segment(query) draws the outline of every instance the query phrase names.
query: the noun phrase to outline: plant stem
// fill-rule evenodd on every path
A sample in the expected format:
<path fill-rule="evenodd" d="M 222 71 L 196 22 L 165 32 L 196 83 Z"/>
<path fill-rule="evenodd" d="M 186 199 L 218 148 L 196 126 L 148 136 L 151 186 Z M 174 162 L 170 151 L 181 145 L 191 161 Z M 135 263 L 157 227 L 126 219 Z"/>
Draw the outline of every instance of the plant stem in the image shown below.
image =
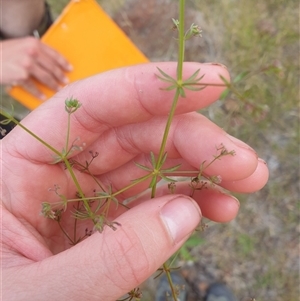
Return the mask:
<path fill-rule="evenodd" d="M 165 129 L 160 149 L 156 163 L 155 169 L 158 170 L 162 167 L 161 165 L 164 154 L 167 141 L 171 125 L 175 112 L 176 108 L 180 95 L 180 91 L 182 82 L 183 70 L 184 53 L 185 43 L 184 21 L 185 5 L 185 0 L 180 0 L 179 19 L 179 24 L 178 28 L 179 34 L 178 53 L 177 74 L 177 82 L 179 86 L 176 88 L 176 92 L 174 96 L 172 105 L 170 110 Z M 156 185 L 153 185 L 151 195 L 152 199 L 155 197 L 156 189 Z"/>
<path fill-rule="evenodd" d="M 179 300 L 177 298 L 177 294 L 174 287 L 171 276 L 170 271 L 167 265 L 167 263 L 164 263 L 163 266 L 163 268 L 166 274 L 168 282 L 169 282 L 170 287 L 172 295 L 174 301 L 175 301 Z"/>
<path fill-rule="evenodd" d="M 85 208 L 91 217 L 93 214 L 93 213 L 88 203 L 88 201 L 83 192 L 79 183 L 77 179 L 70 163 L 67 158 L 63 158 L 64 164 L 65 162 L 66 168 L 67 168 L 74 183 L 80 196 L 82 201 L 83 201 Z"/>
<path fill-rule="evenodd" d="M 74 225 L 74 232 L 73 230 L 74 242 L 76 245 L 77 241 L 77 223 L 78 219 L 75 218 Z M 80 206 L 80 201 L 79 203 L 78 201 L 76 210 L 78 211 Z"/>
<path fill-rule="evenodd" d="M 61 153 L 53 147 L 39 137 L 27 128 L 24 126 L 17 120 L 12 116 L 2 111 L 0 113 L 7 118 L 13 122 L 17 125 L 19 126 L 29 134 L 37 140 L 46 147 L 53 152 L 58 156 L 60 157 L 61 155 Z"/>
<path fill-rule="evenodd" d="M 178 52 L 178 56 L 177 75 L 177 79 L 178 81 L 182 81 L 183 65 L 184 60 L 185 42 L 185 33 L 184 24 L 185 4 L 185 0 L 180 0 L 179 7 L 179 29 L 178 27 L 179 33 L 179 37 Z"/>
<path fill-rule="evenodd" d="M 167 121 L 159 153 L 155 168 L 156 170 L 160 170 L 162 166 L 162 160 L 165 153 L 165 149 L 171 125 L 175 112 L 176 108 L 180 95 L 180 89 L 182 89 L 181 84 L 182 86 L 183 68 L 184 57 L 185 41 L 184 19 L 185 11 L 185 0 L 180 0 L 179 7 L 179 24 L 178 28 L 179 34 L 178 57 L 177 70 L 177 82 L 178 86 L 175 93 L 172 105 Z M 167 276 L 168 281 L 172 294 L 173 300 L 177 301 L 176 292 L 172 280 L 171 275 L 166 263 L 164 263 L 163 268 Z M 156 193 L 156 184 L 152 186 L 151 198 L 154 198 Z"/>
<path fill-rule="evenodd" d="M 66 157 L 69 152 L 68 147 L 69 149 L 69 144 L 70 128 L 70 121 L 71 113 L 68 113 L 68 117 L 67 132 L 66 143 L 65 150 Z"/>
<path fill-rule="evenodd" d="M 164 132 L 164 133 L 160 149 L 158 157 L 156 164 L 155 169 L 159 170 L 161 166 L 161 162 L 164 154 L 168 136 L 171 125 L 175 111 L 176 107 L 180 94 L 179 89 L 176 89 L 176 93 L 174 97 L 171 109 L 169 115 Z M 152 195 L 151 193 L 152 198 L 155 196 L 156 186 L 155 184 L 152 189 Z"/>
<path fill-rule="evenodd" d="M 69 235 L 62 226 L 60 221 L 58 221 L 59 226 L 64 235 L 66 236 L 69 241 L 70 241 L 71 245 L 74 245 L 75 244 L 75 240 L 73 241 Z"/>

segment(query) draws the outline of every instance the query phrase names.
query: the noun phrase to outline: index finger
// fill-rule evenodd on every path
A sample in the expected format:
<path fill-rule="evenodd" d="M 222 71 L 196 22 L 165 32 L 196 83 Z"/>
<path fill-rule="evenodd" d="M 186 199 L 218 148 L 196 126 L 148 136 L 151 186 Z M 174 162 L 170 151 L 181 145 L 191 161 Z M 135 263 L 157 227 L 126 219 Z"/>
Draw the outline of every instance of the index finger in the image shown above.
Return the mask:
<path fill-rule="evenodd" d="M 54 49 L 47 45 L 43 43 L 41 43 L 41 46 L 45 54 L 50 57 L 52 61 L 62 68 L 63 70 L 68 71 L 72 71 L 73 67 L 72 66 L 63 55 Z"/>
<path fill-rule="evenodd" d="M 174 98 L 175 90 L 169 91 L 164 90 L 171 85 L 159 79 L 159 68 L 176 80 L 176 75 L 177 63 L 167 62 L 163 63 L 152 63 L 125 68 L 120 69 L 100 74 L 96 76 L 69 86 L 60 94 L 69 97 L 72 95 L 80 100 L 84 106 L 87 101 L 89 106 L 85 109 L 88 114 L 96 120 L 112 126 L 117 126 L 147 120 L 152 116 L 163 115 L 168 115 Z M 186 97 L 180 99 L 177 105 L 176 113 L 179 114 L 190 112 L 203 108 L 209 105 L 217 99 L 225 88 L 224 83 L 220 77 L 223 76 L 229 81 L 229 75 L 227 70 L 223 65 L 213 64 L 185 63 L 183 77 L 185 79 L 189 78 L 195 71 L 200 70 L 199 77 L 203 76 L 202 82 L 208 84 L 202 91 L 190 91 L 186 89 Z"/>
<path fill-rule="evenodd" d="M 170 111 L 175 91 L 165 91 L 164 88 L 168 87 L 168 83 L 163 82 L 157 77 L 158 67 L 171 76 L 176 78 L 176 71 L 177 63 L 152 63 L 124 68 L 102 73 L 74 83 L 67 86 L 48 101 L 43 104 L 26 118 L 23 123 L 45 141 L 51 142 L 52 146 L 60 150 L 64 148 L 68 121 L 64 107 L 66 98 L 76 98 L 82 103 L 82 107 L 72 116 L 70 134 L 70 141 L 74 141 L 79 137 L 84 140 L 86 146 L 91 145 L 106 129 L 133 123 L 144 122 L 156 115 L 167 115 Z M 208 86 L 200 91 L 186 91 L 186 97 L 179 99 L 176 112 L 178 114 L 194 111 L 207 106 L 216 100 L 225 88 L 220 76 L 230 79 L 226 69 L 220 65 L 212 64 L 184 63 L 184 79 L 188 78 L 196 71 L 200 69 L 199 76 L 204 75 L 203 82 L 218 86 Z M 17 143 L 18 152 L 39 159 L 43 162 L 52 160 L 52 156 L 45 157 L 45 153 L 34 139 L 23 138 L 24 133 L 19 132 L 18 142 L 21 138 L 25 143 Z"/>

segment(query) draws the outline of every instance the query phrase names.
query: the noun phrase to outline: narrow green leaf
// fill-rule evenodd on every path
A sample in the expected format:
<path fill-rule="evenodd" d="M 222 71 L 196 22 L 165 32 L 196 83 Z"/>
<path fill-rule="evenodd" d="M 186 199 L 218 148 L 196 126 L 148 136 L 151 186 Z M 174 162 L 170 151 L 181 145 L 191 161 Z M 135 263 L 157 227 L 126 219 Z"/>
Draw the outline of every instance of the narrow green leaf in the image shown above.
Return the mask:
<path fill-rule="evenodd" d="M 202 162 L 199 169 L 198 177 L 201 177 L 203 173 L 204 169 L 205 171 L 205 166 L 206 160 Z"/>
<path fill-rule="evenodd" d="M 197 82 L 202 78 L 203 78 L 204 75 L 202 75 L 198 80 L 197 77 L 200 71 L 200 69 L 197 70 L 197 71 L 192 74 L 189 78 L 184 81 L 184 83 Z"/>
<path fill-rule="evenodd" d="M 165 162 L 167 158 L 167 152 L 165 152 L 162 158 L 161 163 L 159 168 L 162 167 L 162 166 Z"/>
<path fill-rule="evenodd" d="M 184 81 L 183 84 L 184 85 L 189 85 L 187 84 L 191 85 L 192 84 L 196 85 L 194 84 L 199 84 L 199 81 L 204 77 L 204 73 L 201 77 L 193 79 L 190 79 L 190 78 Z"/>
<path fill-rule="evenodd" d="M 223 91 L 219 98 L 221 100 L 225 99 L 228 95 L 229 95 L 230 91 L 231 90 L 227 89 Z"/>
<path fill-rule="evenodd" d="M 175 182 L 175 180 L 166 176 L 165 176 L 162 174 L 159 176 L 167 182 Z"/>
<path fill-rule="evenodd" d="M 103 204 L 102 200 L 100 200 L 102 199 L 98 200 L 98 204 L 94 211 L 94 213 L 97 213 L 101 208 Z"/>
<path fill-rule="evenodd" d="M 185 245 L 185 243 L 179 250 L 179 257 L 184 260 L 187 261 L 194 261 L 194 259 L 190 254 L 189 250 L 188 249 Z"/>
<path fill-rule="evenodd" d="M 236 83 L 240 81 L 247 76 L 250 72 L 248 71 L 243 71 L 234 78 L 233 82 Z"/>
<path fill-rule="evenodd" d="M 116 209 L 118 209 L 119 204 L 120 204 L 117 198 L 115 197 L 111 197 L 111 199 L 116 205 Z"/>
<path fill-rule="evenodd" d="M 10 119 L 7 119 L 0 121 L 1 126 L 2 125 L 6 125 L 10 123 L 12 121 Z M 3 116 L 3 115 L 2 114 L 2 116 Z"/>
<path fill-rule="evenodd" d="M 200 69 L 196 70 L 186 81 L 194 81 L 197 77 L 200 71 Z"/>
<path fill-rule="evenodd" d="M 206 86 L 202 87 L 195 86 L 191 85 L 184 85 L 185 88 L 192 91 L 200 91 L 206 88 Z"/>
<path fill-rule="evenodd" d="M 163 90 L 170 91 L 176 89 L 178 87 L 177 83 L 176 85 L 172 85 L 166 88 L 163 88 Z"/>
<path fill-rule="evenodd" d="M 156 279 L 161 276 L 164 272 L 163 268 L 161 271 L 160 269 L 160 272 L 152 279 Z"/>
<path fill-rule="evenodd" d="M 158 75 L 156 76 L 161 80 L 165 82 L 169 82 L 173 83 L 176 82 L 172 80 L 172 81 L 163 77 L 162 77 Z"/>
<path fill-rule="evenodd" d="M 197 236 L 192 236 L 186 241 L 185 246 L 188 247 L 194 247 L 199 245 L 205 242 L 205 240 Z"/>
<path fill-rule="evenodd" d="M 181 87 L 177 88 L 179 89 L 179 93 L 182 98 L 185 98 L 186 96 L 184 89 Z"/>
<path fill-rule="evenodd" d="M 180 22 L 176 19 L 172 18 L 172 21 L 175 27 L 175 29 L 178 29 L 179 23 Z"/>
<path fill-rule="evenodd" d="M 154 153 L 151 151 L 150 153 L 151 163 L 154 168 L 156 165 L 156 161 Z"/>
<path fill-rule="evenodd" d="M 206 75 L 204 73 L 202 76 L 197 79 L 197 83 L 198 82 L 202 79 L 204 79 L 202 78 Z"/>
<path fill-rule="evenodd" d="M 221 80 L 224 82 L 227 87 L 230 87 L 230 83 L 224 76 L 220 75 Z"/>
<path fill-rule="evenodd" d="M 146 171 L 152 172 L 151 171 L 151 169 L 147 167 L 136 162 L 134 162 L 135 165 L 140 168 Z"/>
<path fill-rule="evenodd" d="M 174 82 L 176 82 L 176 79 L 173 78 L 163 71 L 158 67 L 157 68 L 162 75 L 163 75 L 163 78 L 162 78 L 158 75 L 159 78 L 165 81 L 166 81 L 167 78 L 167 81 Z"/>
<path fill-rule="evenodd" d="M 177 165 L 167 169 L 163 169 L 162 172 L 165 173 L 172 172 L 178 169 L 181 165 L 182 164 L 179 164 Z"/>

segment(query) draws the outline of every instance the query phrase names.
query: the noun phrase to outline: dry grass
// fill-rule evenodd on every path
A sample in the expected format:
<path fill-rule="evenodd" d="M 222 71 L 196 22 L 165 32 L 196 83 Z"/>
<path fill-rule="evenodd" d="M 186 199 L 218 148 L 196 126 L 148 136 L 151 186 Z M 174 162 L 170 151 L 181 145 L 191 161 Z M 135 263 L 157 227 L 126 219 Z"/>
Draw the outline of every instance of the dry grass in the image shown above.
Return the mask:
<path fill-rule="evenodd" d="M 253 296 L 257 300 L 290 301 L 299 300 L 299 234 L 300 230 L 299 219 L 299 111 L 299 3 L 295 0 L 272 0 L 258 1 L 236 0 L 220 1 L 216 0 L 206 1 L 189 1 L 188 21 L 197 23 L 203 28 L 203 38 L 194 40 L 188 44 L 187 60 L 202 61 L 218 61 L 228 66 L 233 78 L 242 71 L 256 72 L 267 66 L 277 66 L 277 71 L 256 75 L 238 85 L 242 92 L 247 90 L 248 101 L 244 102 L 231 95 L 224 101 L 219 101 L 212 107 L 202 112 L 207 115 L 215 122 L 236 136 L 251 144 L 267 162 L 271 171 L 269 183 L 262 191 L 246 197 L 241 197 L 241 208 L 239 216 L 231 223 L 224 225 L 213 224 L 201 235 L 206 242 L 190 251 L 197 259 L 193 267 L 199 269 L 198 273 L 208 273 L 207 282 L 214 278 L 225 280 L 234 290 L 239 300 L 247 300 Z M 153 61 L 176 59 L 176 46 L 172 37 L 170 18 L 176 17 L 176 1 L 160 0 L 139 1 L 135 0 L 99 1 L 145 54 Z M 64 0 L 49 0 L 56 16 L 68 1 Z"/>

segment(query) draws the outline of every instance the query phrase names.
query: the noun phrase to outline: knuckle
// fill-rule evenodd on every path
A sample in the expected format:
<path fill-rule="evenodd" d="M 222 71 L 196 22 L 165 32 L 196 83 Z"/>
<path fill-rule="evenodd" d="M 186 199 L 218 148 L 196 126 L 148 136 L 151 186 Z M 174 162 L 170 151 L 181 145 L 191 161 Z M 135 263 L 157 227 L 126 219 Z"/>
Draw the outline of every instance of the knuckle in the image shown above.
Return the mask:
<path fill-rule="evenodd" d="M 26 48 L 27 55 L 32 56 L 37 56 L 39 52 L 40 48 L 40 41 L 33 37 L 25 37 L 27 44 L 27 50 Z"/>
<path fill-rule="evenodd" d="M 23 83 L 24 82 L 28 80 L 30 76 L 30 74 L 27 68 L 25 68 L 20 72 L 18 74 L 17 82 Z"/>
<path fill-rule="evenodd" d="M 23 73 L 27 73 L 27 77 L 30 69 L 31 70 L 34 64 L 34 62 L 32 58 L 30 57 L 24 57 L 22 63 L 23 68 L 25 72 Z"/>

